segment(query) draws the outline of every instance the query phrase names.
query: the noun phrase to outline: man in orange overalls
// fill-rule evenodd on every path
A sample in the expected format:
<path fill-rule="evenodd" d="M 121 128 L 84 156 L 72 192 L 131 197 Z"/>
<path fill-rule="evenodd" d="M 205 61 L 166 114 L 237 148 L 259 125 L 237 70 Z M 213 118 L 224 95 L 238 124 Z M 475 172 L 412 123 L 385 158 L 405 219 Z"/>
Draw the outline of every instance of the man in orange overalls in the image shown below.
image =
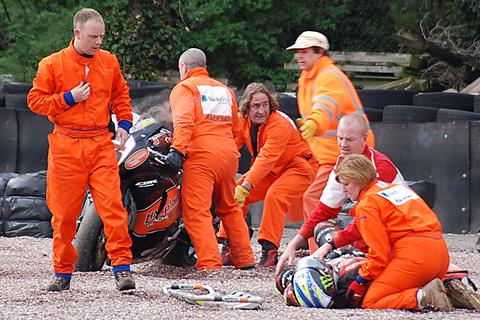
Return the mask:
<path fill-rule="evenodd" d="M 239 107 L 241 115 L 242 133 L 236 140 L 238 149 L 245 143 L 252 156 L 252 165 L 249 171 L 238 180 L 235 195 L 235 199 L 242 209 L 244 218 L 248 211 L 248 204 L 264 200 L 263 211 L 258 237 L 258 241 L 262 247 L 262 255 L 257 267 L 272 267 L 276 265 L 278 258 L 277 250 L 280 244 L 284 228 L 286 213 L 292 208 L 292 204 L 296 199 L 300 199 L 314 178 L 316 167 L 316 161 L 312 159 L 313 166 L 308 163 L 313 156 L 308 144 L 302 140 L 298 131 L 290 118 L 278 110 L 279 104 L 277 100 L 262 83 L 252 83 L 246 87 Z M 228 251 L 223 245 L 222 258 L 224 265 L 228 260 Z M 216 234 L 220 238 L 227 238 L 223 228 Z"/>
<path fill-rule="evenodd" d="M 166 165 L 175 170 L 181 169 L 183 158 L 182 198 L 182 214 L 186 229 L 191 239 L 198 257 L 197 270 L 221 269 L 222 265 L 210 210 L 213 200 L 217 214 L 220 218 L 230 241 L 232 261 L 237 268 L 248 269 L 254 266 L 253 252 L 249 242 L 249 232 L 241 211 L 234 199 L 235 177 L 238 167 L 239 154 L 233 136 L 238 134 L 239 126 L 237 114 L 238 110 L 233 91 L 221 83 L 209 77 L 206 67 L 206 56 L 200 49 L 190 48 L 179 57 L 179 69 L 181 81 L 175 86 L 170 96 L 170 102 L 174 127 L 172 148 L 167 156 Z"/>
<path fill-rule="evenodd" d="M 309 143 L 314 155 L 319 163 L 317 174 L 311 186 L 305 191 L 303 204 L 304 216 L 306 219 L 314 209 L 327 183 L 329 175 L 333 168 L 339 155 L 339 151 L 336 140 L 336 130 L 340 119 L 343 115 L 355 112 L 364 115 L 363 107 L 355 88 L 349 79 L 335 64 L 328 54 L 329 44 L 328 40 L 322 33 L 311 31 L 305 31 L 297 39 L 294 45 L 286 49 L 290 51 L 295 51 L 295 57 L 302 72 L 298 82 L 298 92 L 297 96 L 299 112 L 302 118 L 298 123 L 303 138 Z M 367 141 L 368 146 L 373 147 L 374 143 L 373 131 L 369 130 Z M 308 240 L 311 253 L 318 248 L 313 238 Z"/>
<path fill-rule="evenodd" d="M 128 88 L 122 74 L 116 57 L 110 53 L 100 49 L 105 32 L 103 17 L 96 10 L 86 8 L 77 12 L 73 20 L 74 28 L 74 38 L 68 47 L 43 59 L 39 64 L 38 71 L 31 90 L 28 95 L 28 105 L 32 111 L 47 116 L 54 124 L 54 131 L 49 136 L 49 147 L 47 181 L 47 204 L 52 213 L 53 241 L 53 262 L 55 278 L 47 287 L 48 291 L 69 290 L 71 277 L 77 257 L 77 253 L 72 243 L 76 230 L 76 222 L 82 209 L 82 205 L 87 186 L 90 190 L 98 213 L 103 222 L 105 234 L 107 239 L 106 249 L 112 264 L 118 290 L 134 289 L 136 285 L 130 274 L 130 266 L 132 255 L 130 248 L 132 243 L 128 233 L 127 215 L 122 203 L 116 154 L 108 127 L 110 116 L 110 108 L 117 118 L 119 125 L 116 138 L 123 147 L 132 123 L 132 115 Z"/>
<path fill-rule="evenodd" d="M 362 237 L 368 247 L 367 260 L 362 265 L 355 279 L 348 288 L 346 296 L 364 308 L 381 309 L 420 309 L 450 311 L 452 306 L 446 294 L 446 290 L 441 280 L 446 274 L 449 264 L 449 256 L 447 247 L 442 235 L 442 227 L 435 214 L 419 196 L 406 186 L 386 183 L 376 180 L 377 174 L 371 161 L 363 155 L 349 155 L 339 164 L 336 177 L 352 201 L 357 201 L 356 205 L 349 213 L 354 216 Z"/>

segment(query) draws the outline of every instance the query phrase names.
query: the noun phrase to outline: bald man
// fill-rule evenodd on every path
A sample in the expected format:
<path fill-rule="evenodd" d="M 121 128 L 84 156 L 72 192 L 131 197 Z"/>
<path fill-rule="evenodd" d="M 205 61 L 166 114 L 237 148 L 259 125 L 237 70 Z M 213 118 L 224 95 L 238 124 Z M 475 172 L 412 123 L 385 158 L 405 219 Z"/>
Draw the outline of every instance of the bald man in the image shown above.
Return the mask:
<path fill-rule="evenodd" d="M 390 183 L 405 184 L 403 177 L 399 171 L 388 157 L 367 145 L 367 139 L 369 127 L 363 116 L 357 113 L 352 113 L 342 117 L 337 128 L 337 142 L 340 152 L 335 166 L 331 172 L 326 186 L 316 207 L 310 214 L 302 226 L 299 232 L 289 244 L 279 260 L 277 267 L 277 273 L 281 271 L 283 264 L 288 260 L 291 265 L 295 256 L 295 251 L 304 245 L 306 240 L 313 236 L 316 225 L 327 220 L 336 218 L 347 198 L 347 195 L 343 189 L 342 185 L 335 180 L 336 168 L 345 156 L 352 154 L 362 154 L 369 158 L 373 163 L 378 175 L 378 180 Z M 362 239 L 355 224 L 348 226 L 341 236 L 337 243 L 330 245 L 340 247 Z M 357 243 L 358 248 L 367 250 L 362 240 Z"/>
<path fill-rule="evenodd" d="M 179 57 L 179 71 L 181 80 L 174 88 L 170 96 L 170 102 L 174 126 L 172 147 L 166 159 L 166 165 L 177 172 L 183 166 L 182 191 L 182 213 L 185 226 L 194 246 L 198 258 L 197 270 L 222 269 L 222 263 L 215 233 L 212 223 L 212 216 L 210 210 L 213 200 L 217 214 L 221 220 L 226 233 L 230 241 L 231 258 L 234 265 L 241 269 L 249 269 L 254 267 L 253 253 L 249 240 L 249 231 L 240 208 L 234 199 L 235 178 L 238 167 L 239 154 L 234 138 L 241 130 L 237 116 L 238 108 L 233 90 L 209 77 L 206 67 L 207 61 L 204 52 L 196 48 L 190 48 Z"/>

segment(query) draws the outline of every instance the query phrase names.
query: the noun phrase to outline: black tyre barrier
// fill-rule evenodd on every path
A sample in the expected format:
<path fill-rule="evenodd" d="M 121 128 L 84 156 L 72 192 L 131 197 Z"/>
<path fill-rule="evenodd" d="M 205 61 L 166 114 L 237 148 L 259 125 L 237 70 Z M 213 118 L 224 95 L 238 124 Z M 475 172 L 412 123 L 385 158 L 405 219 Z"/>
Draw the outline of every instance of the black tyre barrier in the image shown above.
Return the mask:
<path fill-rule="evenodd" d="M 364 90 L 359 90 L 357 91 L 360 98 L 364 107 L 378 109 L 383 109 L 387 105 L 411 105 L 414 97 L 417 93 L 416 91 L 402 90 L 393 90 L 371 89 L 366 89 Z"/>
<path fill-rule="evenodd" d="M 131 99 L 139 98 L 151 95 L 154 95 L 159 93 L 165 90 L 170 90 L 171 86 L 166 85 L 163 85 L 159 86 L 151 86 L 135 88 L 130 90 L 130 95 Z"/>
<path fill-rule="evenodd" d="M 3 89 L 3 90 L 5 93 L 14 94 L 27 94 L 30 90 L 32 88 L 32 84 L 30 83 L 5 83 Z"/>
<path fill-rule="evenodd" d="M 47 206 L 45 198 L 39 197 L 13 196 L 5 196 L 2 201 L 2 207 L 4 211 L 4 218 L 10 220 L 24 220 L 47 221 L 51 220 L 52 215 Z"/>
<path fill-rule="evenodd" d="M 416 106 L 400 105 L 389 105 L 384 107 L 383 114 L 383 122 L 401 122 L 405 123 L 418 122 L 434 122 L 436 119 L 436 114 L 439 109 L 433 108 Z"/>
<path fill-rule="evenodd" d="M 383 111 L 382 109 L 378 109 L 365 107 L 363 109 L 368 118 L 369 122 L 380 122 L 382 121 Z"/>
<path fill-rule="evenodd" d="M 0 159 L 0 172 L 16 172 L 17 152 L 17 143 L 18 139 L 17 132 L 18 131 L 17 114 L 15 110 L 11 110 L 0 108 L 0 144 L 2 148 Z M 31 133 L 35 136 L 37 134 Z"/>
<path fill-rule="evenodd" d="M 53 124 L 45 117 L 34 113 L 28 110 L 23 111 L 0 108 L 0 144 L 2 147 L 2 152 L 0 156 L 0 172 L 16 172 L 20 173 L 33 172 L 46 169 L 47 165 L 48 143 L 47 137 L 53 128 Z"/>
<path fill-rule="evenodd" d="M 279 101 L 280 105 L 279 109 L 286 114 L 293 120 L 297 119 L 297 118 L 301 117 L 298 109 L 297 98 L 286 94 L 278 94 L 277 97 Z"/>
<path fill-rule="evenodd" d="M 142 84 L 141 80 L 127 80 L 127 84 L 130 90 L 134 89 L 139 88 L 143 85 Z"/>
<path fill-rule="evenodd" d="M 408 186 L 416 192 L 427 204 L 430 208 L 433 208 L 435 204 L 436 196 L 436 187 L 435 183 L 429 182 L 422 180 L 418 181 L 406 181 Z"/>
<path fill-rule="evenodd" d="M 139 80 L 135 80 L 131 79 L 132 80 L 127 80 L 127 84 L 131 90 L 143 87 L 162 86 L 169 86 L 169 84 L 164 82 L 154 81 Z"/>
<path fill-rule="evenodd" d="M 18 110 L 29 110 L 27 103 L 27 94 L 6 94 L 5 99 L 5 108 L 9 109 Z"/>
<path fill-rule="evenodd" d="M 474 103 L 473 101 L 474 108 L 474 112 L 480 113 L 480 93 L 479 95 L 475 95 L 474 98 Z"/>
<path fill-rule="evenodd" d="M 1 214 L 0 225 L 0 235 L 11 236 L 52 237 L 52 232 L 50 221 L 52 216 L 47 206 L 45 196 L 46 182 L 45 171 L 30 173 L 21 175 L 16 173 L 4 173 L 0 174 L 0 187 L 2 187 L 0 195 Z"/>
<path fill-rule="evenodd" d="M 45 198 L 46 192 L 46 171 L 39 171 L 41 172 L 21 174 L 11 178 L 7 183 L 5 189 L 4 196 L 30 196 L 41 197 Z"/>
<path fill-rule="evenodd" d="M 15 177 L 19 174 L 15 173 L 0 173 L 0 196 L 3 195 L 4 195 L 6 186 L 8 182 L 11 178 Z"/>
<path fill-rule="evenodd" d="M 418 94 L 413 97 L 413 105 L 419 106 L 439 108 L 450 109 L 454 109 L 466 111 L 473 111 L 473 105 L 474 95 L 469 94 L 441 92 L 434 92 L 432 93 L 424 93 Z"/>
<path fill-rule="evenodd" d="M 5 98 L 6 94 L 2 92 L 0 92 L 0 108 L 5 108 Z"/>
<path fill-rule="evenodd" d="M 11 237 L 25 236 L 29 236 L 39 238 L 52 238 L 53 230 L 51 226 L 50 221 L 26 220 L 17 221 L 15 220 L 11 220 L 9 221 L 4 221 L 3 226 L 4 236 Z"/>
<path fill-rule="evenodd" d="M 449 109 L 439 109 L 439 110 L 436 117 L 436 121 L 440 122 L 461 121 L 476 121 L 480 120 L 480 113 L 459 110 Z"/>
<path fill-rule="evenodd" d="M 53 124 L 44 116 L 36 114 L 30 111 L 17 111 L 18 131 L 17 159 L 16 166 L 16 170 L 11 170 L 20 173 L 35 172 L 47 169 L 48 142 L 47 135 L 53 131 Z"/>

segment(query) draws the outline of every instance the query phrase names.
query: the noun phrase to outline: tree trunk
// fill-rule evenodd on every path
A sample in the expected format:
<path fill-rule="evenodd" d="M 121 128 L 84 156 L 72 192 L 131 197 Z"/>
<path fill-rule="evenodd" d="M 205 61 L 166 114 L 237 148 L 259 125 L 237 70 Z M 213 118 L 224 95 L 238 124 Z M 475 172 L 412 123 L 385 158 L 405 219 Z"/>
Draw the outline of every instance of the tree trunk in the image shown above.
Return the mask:
<path fill-rule="evenodd" d="M 428 39 L 421 38 L 421 37 L 408 32 L 401 32 L 397 35 L 401 43 L 411 48 L 421 52 L 425 52 L 446 62 L 455 67 L 460 67 L 465 64 L 476 69 L 480 69 L 480 60 L 474 55 L 461 49 L 456 48 L 444 47 L 435 42 Z"/>
<path fill-rule="evenodd" d="M 4 0 L 1 0 L 4 11 L 7 19 L 10 24 L 12 22 L 10 16 L 10 15 L 7 8 L 6 4 Z"/>

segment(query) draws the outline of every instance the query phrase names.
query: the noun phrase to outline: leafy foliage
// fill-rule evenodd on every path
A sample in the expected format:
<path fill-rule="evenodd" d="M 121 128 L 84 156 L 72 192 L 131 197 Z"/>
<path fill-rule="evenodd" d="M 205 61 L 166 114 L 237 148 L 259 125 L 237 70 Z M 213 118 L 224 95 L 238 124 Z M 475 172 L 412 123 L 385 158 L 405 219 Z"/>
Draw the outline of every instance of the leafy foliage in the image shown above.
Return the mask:
<path fill-rule="evenodd" d="M 178 57 L 188 47 L 202 48 L 207 54 L 210 72 L 216 77 L 228 78 L 231 84 L 241 87 L 252 81 L 272 80 L 279 89 L 284 89 L 286 84 L 295 82 L 296 75 L 283 69 L 284 63 L 293 59 L 293 54 L 285 50 L 304 30 L 319 30 L 328 37 L 333 50 L 398 51 L 398 46 L 394 35 L 402 28 L 420 33 L 419 22 L 429 12 L 424 22 L 430 26 L 438 22 L 464 24 L 466 31 L 460 40 L 465 44 L 472 43 L 478 34 L 477 22 L 480 17 L 480 2 L 476 0 L 415 0 L 395 1 L 373 0 L 265 0 L 261 1 L 251 0 L 113 0 L 95 1 L 91 0 L 35 1 L 3 0 L 8 11 L 0 9 L 0 73 L 12 73 L 20 81 L 31 81 L 41 58 L 66 46 L 72 34 L 72 16 L 81 7 L 93 7 L 103 14 L 106 22 L 106 34 L 104 47 L 117 55 L 127 78 L 150 80 L 167 80 L 176 72 Z"/>
<path fill-rule="evenodd" d="M 117 55 L 128 78 L 151 80 L 158 79 L 162 76 L 163 71 L 177 67 L 176 59 L 181 49 L 179 36 L 182 32 L 177 15 L 177 3 L 172 1 L 160 1 L 123 0 L 119 1 L 113 1 L 104 8 L 107 31 L 105 46 Z"/>

